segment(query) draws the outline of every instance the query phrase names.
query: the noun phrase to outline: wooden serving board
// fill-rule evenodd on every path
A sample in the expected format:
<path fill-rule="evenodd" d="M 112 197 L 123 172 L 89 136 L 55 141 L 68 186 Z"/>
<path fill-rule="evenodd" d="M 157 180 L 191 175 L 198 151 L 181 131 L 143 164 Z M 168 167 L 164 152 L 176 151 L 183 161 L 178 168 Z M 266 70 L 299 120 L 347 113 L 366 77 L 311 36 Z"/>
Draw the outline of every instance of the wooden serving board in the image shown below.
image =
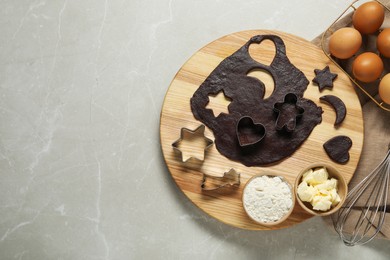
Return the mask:
<path fill-rule="evenodd" d="M 266 227 L 253 222 L 246 214 L 243 208 L 241 199 L 243 188 L 249 178 L 257 174 L 269 173 L 284 176 L 293 187 L 296 177 L 302 169 L 313 163 L 323 162 L 330 164 L 343 173 L 348 183 L 355 172 L 363 146 L 363 123 L 361 107 L 351 82 L 324 54 L 318 47 L 303 39 L 290 34 L 280 32 L 261 30 L 234 33 L 226 36 L 207 45 L 194 54 L 181 68 L 173 80 L 167 92 L 162 109 L 160 123 L 160 136 L 162 149 L 165 161 L 171 174 L 179 189 L 197 206 L 211 216 L 227 224 L 240 228 L 256 230 L 278 229 L 288 227 L 301 222 L 311 217 L 296 203 L 293 213 L 287 220 L 276 226 Z M 221 61 L 232 54 L 248 41 L 251 37 L 260 34 L 272 34 L 280 36 L 286 45 L 287 56 L 293 65 L 302 71 L 310 82 L 304 95 L 305 98 L 310 99 L 323 108 L 322 123 L 316 126 L 309 137 L 293 155 L 271 166 L 261 167 L 247 167 L 238 162 L 232 161 L 223 156 L 217 151 L 215 144 L 206 151 L 204 161 L 199 163 L 192 163 L 193 159 L 186 163 L 182 163 L 180 154 L 172 147 L 172 143 L 180 138 L 181 128 L 195 129 L 202 124 L 194 118 L 190 106 L 190 99 L 196 90 Z M 353 145 L 350 151 L 350 159 L 348 163 L 343 165 L 331 161 L 325 152 L 322 146 L 326 141 L 337 135 L 347 135 L 352 139 Z M 241 173 L 241 185 L 237 188 L 225 188 L 213 191 L 201 191 L 202 173 L 217 176 L 221 176 L 232 168 Z M 347 116 L 340 127 L 334 128 L 335 111 L 328 105 L 319 101 L 320 97 L 329 94 L 336 95 L 343 100 L 347 108 Z M 332 90 L 326 89 L 320 92 L 318 86 L 313 84 L 311 80 L 315 77 L 314 69 L 323 69 L 328 64 L 331 71 L 338 74 Z M 260 44 L 251 44 L 250 53 L 253 58 L 263 63 L 271 62 L 274 56 L 275 51 L 273 43 L 265 41 Z M 273 82 L 271 78 L 261 77 L 267 89 L 266 96 L 272 92 Z M 205 136 L 214 140 L 213 133 L 206 127 Z M 223 99 L 216 107 L 224 105 Z"/>

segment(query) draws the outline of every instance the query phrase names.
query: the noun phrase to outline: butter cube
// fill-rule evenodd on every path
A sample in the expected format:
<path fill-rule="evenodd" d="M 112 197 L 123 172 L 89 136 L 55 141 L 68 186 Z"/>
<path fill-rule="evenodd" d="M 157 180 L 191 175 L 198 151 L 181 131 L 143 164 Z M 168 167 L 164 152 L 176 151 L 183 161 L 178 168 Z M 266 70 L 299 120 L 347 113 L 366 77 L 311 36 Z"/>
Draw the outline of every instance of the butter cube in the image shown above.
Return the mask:
<path fill-rule="evenodd" d="M 313 208 L 314 210 L 325 211 L 329 210 L 331 207 L 332 203 L 330 200 L 330 196 L 327 196 L 317 195 L 313 197 L 313 203 L 312 201 Z"/>
<path fill-rule="evenodd" d="M 311 170 L 307 171 L 303 176 L 303 181 L 307 182 L 308 184 L 313 185 L 324 183 L 328 178 L 328 173 L 325 168 L 319 168 L 313 171 L 314 170 Z"/>
<path fill-rule="evenodd" d="M 318 192 L 317 194 L 320 195 L 324 196 L 328 196 L 330 200 L 331 198 L 330 191 L 325 189 L 318 189 L 319 184 L 318 186 L 317 184 L 317 186 L 314 187 L 317 188 Z"/>
<path fill-rule="evenodd" d="M 316 186 L 318 190 L 331 190 L 336 188 L 337 186 L 337 180 L 333 178 L 329 180 L 327 180 L 323 183 L 321 183 L 317 185 Z"/>
<path fill-rule="evenodd" d="M 309 186 L 305 181 L 302 181 L 298 186 L 297 192 L 299 197 L 302 201 L 311 202 L 311 201 L 313 197 L 317 192 L 315 188 L 313 186 Z"/>
<path fill-rule="evenodd" d="M 305 181 L 305 178 L 309 175 L 313 173 L 313 169 L 310 169 L 308 170 L 304 173 L 302 177 L 303 177 L 303 181 Z"/>
<path fill-rule="evenodd" d="M 333 187 L 331 188 L 333 189 L 337 189 L 337 185 L 338 183 L 337 179 L 333 178 L 332 177 L 329 181 L 329 186 Z"/>
<path fill-rule="evenodd" d="M 332 189 L 330 192 L 331 197 L 331 201 L 332 205 L 333 206 L 337 205 L 341 200 L 341 199 L 336 189 Z"/>
<path fill-rule="evenodd" d="M 313 180 L 311 184 L 315 185 L 316 184 L 320 184 L 326 182 L 326 181 L 328 178 L 328 173 L 326 169 L 324 168 L 320 168 L 314 171 L 313 172 Z"/>

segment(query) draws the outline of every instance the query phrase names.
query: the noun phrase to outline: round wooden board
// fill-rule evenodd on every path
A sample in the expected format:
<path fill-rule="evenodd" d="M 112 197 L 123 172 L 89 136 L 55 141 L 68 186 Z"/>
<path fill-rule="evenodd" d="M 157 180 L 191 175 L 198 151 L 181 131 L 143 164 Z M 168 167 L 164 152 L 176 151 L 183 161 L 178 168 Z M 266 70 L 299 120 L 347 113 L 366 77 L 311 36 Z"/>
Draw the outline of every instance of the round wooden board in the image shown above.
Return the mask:
<path fill-rule="evenodd" d="M 241 203 L 242 190 L 248 179 L 256 174 L 267 173 L 282 175 L 293 185 L 296 177 L 303 168 L 312 163 L 325 162 L 330 164 L 343 173 L 349 183 L 357 167 L 363 144 L 363 123 L 361 107 L 351 82 L 324 54 L 320 48 L 305 40 L 290 34 L 280 32 L 261 30 L 239 32 L 225 36 L 209 44 L 194 54 L 181 68 L 173 80 L 167 92 L 162 109 L 160 123 L 160 136 L 162 149 L 165 161 L 172 176 L 179 188 L 194 204 L 211 216 L 227 224 L 244 229 L 259 230 L 278 229 L 288 227 L 301 222 L 311 217 L 296 203 L 294 210 L 290 217 L 281 224 L 271 227 L 266 227 L 253 222 L 246 214 Z M 194 130 L 203 123 L 194 118 L 190 106 L 190 99 L 196 90 L 221 61 L 232 54 L 243 45 L 252 37 L 261 34 L 272 34 L 280 36 L 286 45 L 287 56 L 293 65 L 302 71 L 310 82 L 303 97 L 310 99 L 323 108 L 322 123 L 316 126 L 310 136 L 293 155 L 271 166 L 263 167 L 247 167 L 238 162 L 232 161 L 221 155 L 214 145 L 206 150 L 204 162 L 198 163 L 182 163 L 180 153 L 173 149 L 172 144 L 180 138 L 180 134 L 183 127 Z M 343 165 L 331 161 L 325 152 L 322 146 L 326 141 L 337 135 L 347 135 L 354 141 L 350 153 L 350 159 L 348 163 Z M 241 173 L 241 185 L 237 188 L 225 188 L 213 191 L 201 191 L 202 173 L 217 176 L 221 176 L 232 168 Z M 347 116 L 340 127 L 334 128 L 335 114 L 333 108 L 324 103 L 320 103 L 319 97 L 327 94 L 336 95 L 343 100 L 347 108 Z M 314 69 L 322 69 L 328 64 L 331 71 L 338 74 L 332 90 L 326 89 L 320 92 L 318 86 L 311 82 L 315 76 Z M 266 41 L 250 49 L 250 53 L 253 58 L 264 63 L 273 59 L 274 53 L 274 46 Z M 204 133 L 206 137 L 214 140 L 213 134 L 207 127 Z M 268 93 L 272 92 L 272 82 L 262 78 L 266 87 L 271 87 Z"/>

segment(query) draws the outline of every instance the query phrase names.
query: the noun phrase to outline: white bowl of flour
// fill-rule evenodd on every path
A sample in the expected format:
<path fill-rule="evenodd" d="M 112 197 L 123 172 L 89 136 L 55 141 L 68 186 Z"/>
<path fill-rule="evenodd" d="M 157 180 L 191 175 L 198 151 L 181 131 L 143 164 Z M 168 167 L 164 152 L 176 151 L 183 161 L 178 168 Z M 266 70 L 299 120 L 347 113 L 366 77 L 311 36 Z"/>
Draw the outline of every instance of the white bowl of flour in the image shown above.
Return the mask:
<path fill-rule="evenodd" d="M 248 216 L 257 223 L 268 226 L 272 225 L 276 225 L 286 220 L 293 210 L 295 203 L 294 191 L 289 183 L 282 176 L 270 175 L 264 174 L 266 175 L 257 175 L 248 180 L 243 191 L 242 198 L 243 206 Z"/>

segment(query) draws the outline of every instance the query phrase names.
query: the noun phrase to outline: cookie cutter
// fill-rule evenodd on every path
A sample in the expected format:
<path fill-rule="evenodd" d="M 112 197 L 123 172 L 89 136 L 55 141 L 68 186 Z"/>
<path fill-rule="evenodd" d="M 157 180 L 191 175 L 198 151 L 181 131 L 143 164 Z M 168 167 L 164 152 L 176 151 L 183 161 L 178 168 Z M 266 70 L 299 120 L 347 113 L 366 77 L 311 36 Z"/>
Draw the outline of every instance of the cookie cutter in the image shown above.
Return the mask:
<path fill-rule="evenodd" d="M 260 123 L 254 123 L 253 117 L 245 116 L 239 119 L 237 124 L 236 127 L 236 132 L 237 138 L 241 147 L 245 147 L 252 146 L 260 142 L 265 137 L 266 133 L 265 126 Z"/>
<path fill-rule="evenodd" d="M 294 132 L 296 125 L 296 121 L 302 116 L 304 112 L 304 108 L 297 105 L 298 97 L 293 93 L 289 93 L 284 96 L 284 101 L 275 103 L 273 109 L 277 114 L 277 119 L 275 125 L 276 130 L 280 131 L 284 129 L 288 132 Z"/>
<path fill-rule="evenodd" d="M 206 191 L 210 191 L 219 189 L 225 187 L 238 187 L 240 184 L 240 173 L 238 173 L 235 169 L 231 168 L 229 171 L 224 173 L 222 177 L 211 176 L 206 174 L 203 174 L 203 178 L 201 186 L 202 190 Z"/>
<path fill-rule="evenodd" d="M 182 129 L 181 127 L 180 138 L 175 141 L 172 145 L 173 149 L 179 152 L 181 156 L 181 160 L 184 164 L 185 163 L 191 159 L 195 159 L 199 161 L 204 161 L 205 154 L 206 150 L 212 146 L 214 142 L 214 141 L 206 137 L 204 133 L 205 131 L 205 125 L 202 124 L 199 126 L 194 130 L 189 129 L 184 127 Z M 204 151 L 201 157 L 197 157 L 196 155 L 191 155 L 186 157 L 186 153 L 180 148 L 180 144 L 184 141 L 193 138 L 203 138 L 203 140 L 205 144 L 203 148 L 200 148 Z"/>

